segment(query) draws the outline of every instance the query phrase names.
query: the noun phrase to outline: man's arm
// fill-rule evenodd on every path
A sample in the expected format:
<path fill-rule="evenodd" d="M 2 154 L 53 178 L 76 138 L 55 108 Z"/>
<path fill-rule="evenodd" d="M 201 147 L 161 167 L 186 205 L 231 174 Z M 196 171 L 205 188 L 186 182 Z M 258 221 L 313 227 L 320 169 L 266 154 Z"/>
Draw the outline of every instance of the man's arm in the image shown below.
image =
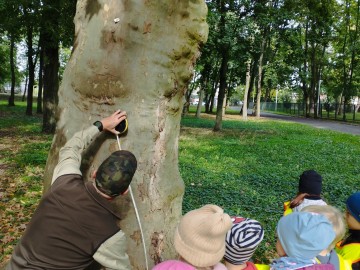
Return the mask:
<path fill-rule="evenodd" d="M 122 121 L 126 119 L 126 112 L 118 110 L 114 113 L 108 117 L 101 120 L 102 128 L 97 128 L 99 127 L 93 125 L 86 129 L 75 133 L 73 137 L 60 149 L 59 154 L 59 160 L 54 170 L 51 185 L 59 177 L 63 175 L 70 174 L 75 174 L 82 175 L 80 169 L 82 153 L 88 147 L 99 132 L 103 130 L 118 134 L 119 132 L 115 130 L 115 127 Z"/>
<path fill-rule="evenodd" d="M 102 243 L 93 256 L 94 259 L 103 266 L 107 270 L 127 270 L 131 269 L 129 258 L 126 252 L 126 237 L 124 233 L 120 229 L 120 231 L 108 239 L 103 243 Z"/>

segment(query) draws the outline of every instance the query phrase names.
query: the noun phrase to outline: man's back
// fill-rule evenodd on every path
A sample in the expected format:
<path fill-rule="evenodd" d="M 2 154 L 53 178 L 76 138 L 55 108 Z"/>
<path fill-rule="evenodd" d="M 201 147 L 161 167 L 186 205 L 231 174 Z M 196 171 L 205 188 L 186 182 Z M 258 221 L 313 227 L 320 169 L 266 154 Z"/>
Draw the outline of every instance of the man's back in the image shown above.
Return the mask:
<path fill-rule="evenodd" d="M 6 269 L 83 269 L 93 262 L 92 256 L 100 245 L 107 239 L 119 231 L 119 229 L 116 224 L 117 217 L 111 210 L 112 208 L 109 202 L 98 194 L 90 182 L 84 184 L 82 176 L 73 174 L 59 177 L 52 186 L 50 191 L 44 197 L 32 218 L 21 240 L 21 244 L 17 245 L 11 260 Z"/>

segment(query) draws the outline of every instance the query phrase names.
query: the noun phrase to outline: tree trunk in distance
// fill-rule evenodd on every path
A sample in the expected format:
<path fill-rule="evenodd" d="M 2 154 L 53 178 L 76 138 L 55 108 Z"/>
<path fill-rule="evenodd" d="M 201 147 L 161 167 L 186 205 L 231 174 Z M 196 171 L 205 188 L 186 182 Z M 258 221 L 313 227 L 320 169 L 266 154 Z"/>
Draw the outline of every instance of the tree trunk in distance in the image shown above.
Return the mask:
<path fill-rule="evenodd" d="M 51 43 L 52 45 L 48 45 L 44 47 L 44 83 L 43 106 L 44 111 L 43 114 L 43 123 L 42 130 L 44 133 L 53 134 L 55 133 L 56 125 L 56 110 L 58 102 L 59 80 L 59 43 Z"/>
<path fill-rule="evenodd" d="M 59 35 L 53 33 L 60 33 L 59 26 L 61 5 L 59 0 L 43 0 L 44 4 L 48 7 L 42 10 L 42 20 L 46 26 L 43 30 L 43 39 L 44 65 L 44 84 L 43 107 L 43 119 L 42 132 L 54 135 L 56 127 L 56 110 L 58 103 L 59 79 Z"/>
<path fill-rule="evenodd" d="M 217 105 L 216 116 L 215 125 L 213 129 L 215 131 L 220 131 L 222 128 L 222 119 L 223 113 L 224 99 L 227 85 L 226 78 L 227 71 L 228 67 L 227 68 L 228 62 L 228 53 L 229 53 L 227 48 L 223 48 L 222 53 L 222 62 L 219 73 L 220 73 L 219 78 L 219 88 Z"/>
<path fill-rule="evenodd" d="M 195 76 L 193 76 L 193 83 L 186 91 L 184 97 L 185 95 L 185 102 L 183 106 L 183 110 L 182 115 L 188 115 L 190 106 L 191 104 L 190 105 L 191 96 L 194 90 L 195 86 Z"/>
<path fill-rule="evenodd" d="M 15 106 L 15 85 L 16 81 L 15 68 L 14 54 L 15 48 L 15 37 L 13 33 L 11 33 L 10 36 L 10 60 L 11 78 L 11 92 L 8 101 L 8 105 L 11 106 Z"/>
<path fill-rule="evenodd" d="M 251 94 L 253 94 L 254 88 L 255 83 L 255 79 L 257 75 L 256 67 L 258 66 L 258 59 L 256 59 L 252 62 L 250 72 L 250 80 L 248 89 L 247 104 L 248 109 L 250 104 L 251 99 Z"/>
<path fill-rule="evenodd" d="M 261 49 L 258 66 L 258 80 L 256 100 L 256 118 L 260 118 L 261 102 L 262 83 L 263 73 L 263 60 L 264 54 L 266 47 L 267 31 L 265 31 L 261 45 Z"/>
<path fill-rule="evenodd" d="M 162 260 L 174 258 L 173 236 L 174 230 L 182 213 L 182 199 L 184 187 L 178 168 L 178 141 L 183 97 L 193 72 L 193 66 L 199 54 L 199 44 L 206 41 L 208 32 L 206 20 L 207 8 L 203 0 L 182 0 L 132 1 L 78 0 L 75 21 L 75 42 L 73 52 L 65 70 L 59 93 L 59 102 L 57 112 L 59 118 L 56 131 L 45 169 L 45 191 L 49 186 L 53 171 L 58 159 L 58 151 L 76 132 L 91 125 L 95 121 L 107 116 L 119 109 L 127 111 L 129 126 L 127 135 L 120 138 L 122 148 L 133 152 L 138 161 L 138 168 L 132 183 L 132 188 L 143 226 L 150 267 Z M 118 210 L 123 217 L 119 225 L 128 237 L 127 249 L 133 269 L 146 270 L 140 231 L 129 195 L 117 199 Z M 83 158 L 83 174 L 85 179 L 89 181 L 90 172 L 99 166 L 110 153 L 118 149 L 115 137 L 110 134 L 101 134 Z"/>
<path fill-rule="evenodd" d="M 34 77 L 35 67 L 33 59 L 33 31 L 32 26 L 28 25 L 27 28 L 27 41 L 26 39 L 27 45 L 27 51 L 28 69 L 28 73 L 27 100 L 26 115 L 31 116 L 32 116 L 33 96 Z"/>
<path fill-rule="evenodd" d="M 38 83 L 38 89 L 37 106 L 37 113 L 42 115 L 43 111 L 42 101 L 43 97 L 43 72 L 44 60 L 44 56 L 43 45 L 39 46 L 40 51 L 39 53 L 40 55 L 39 60 L 39 64 Z M 39 43 L 41 44 L 41 38 L 42 40 L 41 36 L 40 39 Z"/>
<path fill-rule="evenodd" d="M 204 89 L 201 88 L 199 91 L 199 101 L 197 107 L 196 114 L 196 118 L 200 118 L 201 114 L 202 102 L 204 93 Z"/>
<path fill-rule="evenodd" d="M 222 112 L 222 116 L 223 118 L 226 114 L 227 100 L 227 93 L 225 93 L 223 101 Z"/>
<path fill-rule="evenodd" d="M 245 120 L 245 121 L 249 118 L 247 117 L 248 101 L 248 96 L 250 84 L 251 76 L 251 59 L 249 59 L 246 64 L 247 65 L 246 70 L 246 82 L 244 94 L 242 110 L 243 120 Z"/>
<path fill-rule="evenodd" d="M 24 87 L 24 92 L 22 98 L 22 102 L 26 101 L 25 100 L 25 98 L 28 86 L 28 68 L 29 64 L 27 64 L 26 71 L 26 75 Z"/>

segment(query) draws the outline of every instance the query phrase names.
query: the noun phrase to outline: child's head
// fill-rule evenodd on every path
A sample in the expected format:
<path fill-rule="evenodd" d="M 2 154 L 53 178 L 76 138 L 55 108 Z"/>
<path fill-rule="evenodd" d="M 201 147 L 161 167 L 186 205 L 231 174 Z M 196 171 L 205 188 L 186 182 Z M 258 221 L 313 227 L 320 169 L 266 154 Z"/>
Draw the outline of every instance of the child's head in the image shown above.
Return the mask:
<path fill-rule="evenodd" d="M 311 197 L 317 196 L 318 198 L 322 198 L 320 197 L 322 190 L 322 178 L 320 174 L 319 174 L 314 170 L 308 170 L 303 172 L 300 176 L 299 181 L 298 193 L 296 197 L 290 202 L 290 208 L 294 208 L 298 206 L 303 202 L 306 197 L 313 196 Z"/>
<path fill-rule="evenodd" d="M 302 209 L 301 211 L 306 212 L 316 213 L 322 215 L 324 215 L 331 223 L 336 236 L 335 237 L 335 238 L 328 248 L 327 251 L 331 251 L 335 246 L 337 242 L 338 242 L 344 237 L 346 230 L 345 222 L 342 214 L 341 211 L 334 207 L 329 205 L 311 205 Z"/>
<path fill-rule="evenodd" d="M 302 212 L 294 212 L 294 213 L 284 216 L 279 220 L 277 227 L 278 242 L 276 246 L 279 256 L 286 256 L 299 259 L 312 259 L 327 248 L 331 244 L 335 237 L 335 233 L 330 222 L 325 216 L 314 213 Z"/>
<path fill-rule="evenodd" d="M 232 221 L 229 215 L 225 214 L 221 208 L 215 205 L 206 205 L 200 208 L 190 211 L 182 217 L 178 226 L 175 232 L 174 242 L 175 248 L 179 255 L 187 262 L 197 267 L 206 267 L 216 265 L 223 258 L 225 251 L 225 236 L 232 225 Z"/>
<path fill-rule="evenodd" d="M 316 195 L 320 196 L 320 195 L 322 191 L 322 176 L 319 174 L 314 170 L 308 170 L 303 172 L 300 176 L 299 183 L 299 193 L 306 193 L 310 195 Z"/>
<path fill-rule="evenodd" d="M 261 225 L 258 221 L 246 218 L 233 218 L 233 224 L 231 228 L 228 232 L 226 236 L 226 246 L 224 258 L 228 263 L 235 265 L 240 265 L 246 263 L 251 258 L 257 247 L 263 239 L 264 235 L 263 229 Z"/>
<path fill-rule="evenodd" d="M 356 230 L 360 230 L 360 192 L 356 192 L 349 197 L 346 202 L 347 211 L 346 212 L 346 219 L 349 229 Z"/>

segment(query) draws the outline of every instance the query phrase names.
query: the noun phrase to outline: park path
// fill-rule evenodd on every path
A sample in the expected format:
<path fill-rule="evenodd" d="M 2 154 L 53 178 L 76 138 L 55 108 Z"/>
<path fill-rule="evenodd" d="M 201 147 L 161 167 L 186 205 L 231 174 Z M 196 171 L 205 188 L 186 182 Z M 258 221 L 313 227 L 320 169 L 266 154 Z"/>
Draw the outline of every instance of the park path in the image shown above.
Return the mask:
<path fill-rule="evenodd" d="M 261 117 L 265 118 L 269 118 L 276 119 L 283 121 L 287 121 L 300 123 L 312 126 L 316 128 L 323 129 L 332 130 L 355 135 L 360 135 L 360 125 L 359 125 L 337 121 L 326 120 L 322 119 L 314 119 L 298 117 L 294 116 L 284 115 L 275 114 L 267 112 L 261 112 Z"/>

